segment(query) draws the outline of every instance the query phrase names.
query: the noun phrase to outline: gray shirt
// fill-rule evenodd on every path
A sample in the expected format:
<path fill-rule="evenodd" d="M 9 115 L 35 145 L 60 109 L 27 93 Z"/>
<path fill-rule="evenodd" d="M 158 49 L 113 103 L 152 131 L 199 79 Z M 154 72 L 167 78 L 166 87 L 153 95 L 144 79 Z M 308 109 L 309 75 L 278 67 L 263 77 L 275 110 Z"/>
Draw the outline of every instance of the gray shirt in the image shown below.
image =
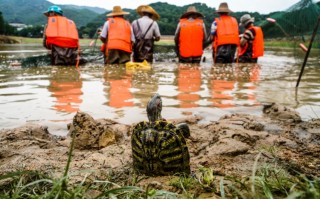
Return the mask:
<path fill-rule="evenodd" d="M 156 21 L 154 21 L 150 18 L 148 16 L 144 16 L 139 19 L 135 20 L 132 22 L 132 26 L 135 36 L 140 39 L 143 35 L 140 33 L 145 34 L 145 33 L 149 27 L 152 22 L 154 23 L 152 25 L 145 36 L 144 40 L 145 39 L 152 39 L 155 37 L 159 37 L 161 36 L 160 32 L 159 27 Z M 138 22 L 141 29 L 141 33 L 139 31 L 138 26 Z"/>

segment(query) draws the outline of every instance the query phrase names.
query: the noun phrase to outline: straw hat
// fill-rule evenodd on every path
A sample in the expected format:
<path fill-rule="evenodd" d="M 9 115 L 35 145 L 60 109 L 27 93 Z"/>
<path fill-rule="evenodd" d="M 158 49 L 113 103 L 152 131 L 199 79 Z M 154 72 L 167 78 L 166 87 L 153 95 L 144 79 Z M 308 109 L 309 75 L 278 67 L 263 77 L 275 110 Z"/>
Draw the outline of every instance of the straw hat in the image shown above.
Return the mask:
<path fill-rule="evenodd" d="M 215 11 L 218 13 L 228 13 L 232 12 L 228 7 L 228 5 L 225 1 L 223 4 L 222 2 L 219 6 L 218 10 Z"/>
<path fill-rule="evenodd" d="M 193 14 L 197 15 L 197 17 L 201 17 L 203 18 L 204 16 L 196 10 L 195 6 L 189 6 L 187 10 L 180 18 L 180 19 L 184 18 L 188 18 L 189 16 Z"/>
<path fill-rule="evenodd" d="M 254 22 L 254 18 L 249 15 L 250 14 L 247 14 L 243 15 L 240 19 L 240 24 L 239 25 L 246 27 L 251 21 L 253 23 Z"/>
<path fill-rule="evenodd" d="M 114 6 L 112 12 L 106 15 L 107 16 L 116 16 L 127 15 L 130 13 L 128 12 L 123 11 L 121 7 L 119 6 Z"/>
<path fill-rule="evenodd" d="M 144 12 L 152 14 L 152 19 L 155 20 L 159 20 L 160 18 L 160 16 L 151 6 L 147 5 L 143 5 L 139 6 L 136 10 L 136 11 L 140 16 L 144 16 L 143 15 Z"/>

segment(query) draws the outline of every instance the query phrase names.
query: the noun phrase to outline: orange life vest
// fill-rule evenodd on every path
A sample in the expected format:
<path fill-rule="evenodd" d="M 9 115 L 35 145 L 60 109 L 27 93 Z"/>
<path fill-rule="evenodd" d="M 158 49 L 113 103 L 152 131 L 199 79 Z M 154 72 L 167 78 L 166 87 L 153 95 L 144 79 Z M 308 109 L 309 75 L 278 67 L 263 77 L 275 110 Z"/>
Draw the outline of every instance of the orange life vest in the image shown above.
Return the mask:
<path fill-rule="evenodd" d="M 110 18 L 108 19 L 109 23 L 108 38 L 107 45 L 107 49 L 113 49 L 122 50 L 130 53 L 132 52 L 131 43 L 131 27 L 130 23 L 126 20 L 122 18 L 118 17 L 114 17 L 116 18 Z"/>
<path fill-rule="evenodd" d="M 257 58 L 264 55 L 264 42 L 263 33 L 261 28 L 256 26 L 253 26 L 248 29 L 253 29 L 255 32 L 255 36 L 252 45 L 252 58 Z M 248 46 L 248 43 L 245 43 L 247 44 L 243 47 L 240 47 L 239 54 L 239 56 L 243 55 L 247 50 Z"/>
<path fill-rule="evenodd" d="M 215 40 L 213 44 L 213 48 L 216 49 L 218 46 L 228 44 L 234 44 L 238 46 L 240 45 L 238 23 L 236 19 L 230 16 L 224 16 L 224 15 L 219 18 L 216 18 L 215 20 L 217 25 L 217 29 L 216 36 Z"/>
<path fill-rule="evenodd" d="M 203 28 L 203 20 L 201 19 L 196 19 L 192 21 L 191 21 L 187 19 L 181 19 L 180 22 L 180 26 L 179 47 L 179 51 L 181 56 L 184 57 L 193 57 L 202 56 L 203 52 L 203 48 L 202 44 L 204 35 Z"/>
<path fill-rule="evenodd" d="M 45 32 L 46 40 L 46 44 L 47 46 L 52 45 L 52 44 L 60 47 L 69 48 L 78 48 L 79 46 L 79 42 L 78 32 L 75 23 L 71 20 L 70 20 L 63 16 L 51 16 L 53 17 L 48 17 L 48 23 Z"/>

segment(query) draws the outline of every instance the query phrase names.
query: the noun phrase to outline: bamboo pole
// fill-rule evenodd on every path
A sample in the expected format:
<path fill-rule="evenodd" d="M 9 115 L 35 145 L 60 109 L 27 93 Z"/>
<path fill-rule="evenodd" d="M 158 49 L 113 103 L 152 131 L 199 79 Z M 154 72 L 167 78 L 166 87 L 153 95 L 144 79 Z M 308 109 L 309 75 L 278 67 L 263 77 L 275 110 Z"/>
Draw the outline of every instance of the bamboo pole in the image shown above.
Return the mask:
<path fill-rule="evenodd" d="M 312 45 L 315 37 L 316 36 L 320 21 L 320 17 L 318 17 L 317 23 L 315 27 L 310 41 L 307 52 L 306 53 L 302 67 L 300 72 L 299 77 L 296 84 L 296 88 L 298 87 L 303 73 L 308 57 L 311 50 Z"/>

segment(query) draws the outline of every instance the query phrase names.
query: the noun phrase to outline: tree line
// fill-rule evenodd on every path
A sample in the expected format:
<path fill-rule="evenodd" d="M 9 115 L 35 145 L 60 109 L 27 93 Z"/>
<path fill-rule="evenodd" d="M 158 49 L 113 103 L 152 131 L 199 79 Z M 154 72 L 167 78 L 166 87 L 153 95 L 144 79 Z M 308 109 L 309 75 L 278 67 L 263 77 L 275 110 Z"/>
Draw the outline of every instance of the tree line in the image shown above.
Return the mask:
<path fill-rule="evenodd" d="M 248 13 L 255 18 L 255 24 L 261 26 L 267 38 L 276 37 L 285 37 L 289 35 L 299 35 L 310 34 L 317 19 L 317 13 L 319 13 L 319 2 L 303 8 L 299 8 L 286 11 L 273 12 L 268 14 L 261 14 L 257 12 L 234 12 L 229 14 L 234 17 L 239 21 L 242 15 Z M 161 34 L 164 35 L 172 35 L 174 34 L 181 15 L 185 12 L 190 5 L 195 6 L 199 12 L 204 15 L 204 22 L 209 33 L 211 25 L 215 17 L 218 17 L 215 8 L 212 8 L 203 3 L 195 3 L 184 6 L 177 6 L 166 3 L 159 2 L 150 4 L 160 15 L 160 19 L 158 22 Z M 79 34 L 80 38 L 88 37 L 89 38 L 93 38 L 97 36 L 96 32 L 98 27 L 102 27 L 107 18 L 106 15 L 111 11 L 108 11 L 102 14 L 97 14 L 87 23 L 83 25 L 79 25 L 78 21 L 83 21 L 82 12 L 75 14 L 71 11 L 72 9 L 68 7 L 64 11 L 65 16 L 75 21 L 78 26 Z M 1 14 L 0 17 L 0 34 L 15 35 L 29 37 L 42 37 L 44 24 L 39 23 L 31 27 L 29 27 L 20 31 L 16 31 L 14 28 L 10 27 Z M 139 17 L 139 16 L 134 9 L 123 9 L 131 14 L 124 16 L 131 22 Z M 266 18 L 273 17 L 277 20 L 277 24 L 270 24 L 266 22 Z M 279 27 L 280 26 L 289 34 L 285 35 Z"/>
<path fill-rule="evenodd" d="M 195 3 L 187 5 L 181 7 L 166 3 L 158 2 L 156 3 L 148 4 L 151 6 L 157 11 L 160 16 L 160 20 L 158 22 L 159 27 L 162 35 L 174 35 L 177 25 L 182 14 L 186 12 L 187 8 L 190 6 L 195 6 L 198 12 L 202 13 L 204 16 L 204 22 L 206 26 L 208 33 L 212 23 L 215 17 L 218 17 L 218 15 L 215 8 L 208 7 L 205 3 Z M 103 25 L 107 18 L 106 17 L 107 12 L 98 16 L 91 22 L 86 25 L 79 28 L 79 32 L 80 36 L 84 35 L 88 35 L 90 38 L 95 36 L 96 29 Z M 125 18 L 131 22 L 139 17 L 135 10 L 129 9 L 123 9 L 131 14 L 125 16 Z M 257 21 L 264 19 L 268 15 L 263 15 L 256 12 L 249 12 Z M 241 16 L 248 13 L 248 12 L 234 12 L 230 14 L 235 17 L 239 21 Z"/>
<path fill-rule="evenodd" d="M 3 17 L 1 10 L 0 12 L 0 35 L 14 35 L 15 33 L 15 28 L 9 25 L 8 22 L 7 23 Z"/>

